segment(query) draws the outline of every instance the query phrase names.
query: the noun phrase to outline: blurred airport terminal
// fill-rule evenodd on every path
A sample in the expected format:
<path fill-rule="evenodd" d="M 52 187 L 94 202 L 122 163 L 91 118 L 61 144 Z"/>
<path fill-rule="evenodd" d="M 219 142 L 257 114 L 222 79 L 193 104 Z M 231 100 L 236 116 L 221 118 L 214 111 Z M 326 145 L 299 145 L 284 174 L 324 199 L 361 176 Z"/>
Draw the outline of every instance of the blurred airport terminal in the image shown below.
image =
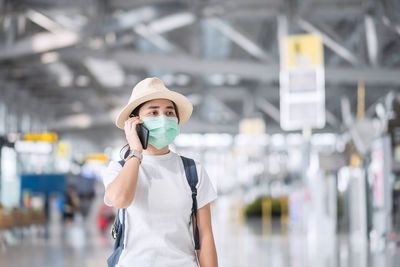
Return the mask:
<path fill-rule="evenodd" d="M 194 105 L 193 114 L 171 146 L 172 151 L 202 161 L 218 194 L 218 199 L 212 203 L 212 223 L 220 267 L 400 267 L 400 0 L 25 0 L 0 0 L 0 267 L 104 267 L 114 247 L 110 231 L 117 210 L 105 205 L 102 172 L 111 160 L 121 160 L 121 148 L 127 143 L 124 132 L 114 125 L 119 110 L 127 103 L 134 85 L 146 77 L 159 77 L 170 89 L 186 95 Z"/>

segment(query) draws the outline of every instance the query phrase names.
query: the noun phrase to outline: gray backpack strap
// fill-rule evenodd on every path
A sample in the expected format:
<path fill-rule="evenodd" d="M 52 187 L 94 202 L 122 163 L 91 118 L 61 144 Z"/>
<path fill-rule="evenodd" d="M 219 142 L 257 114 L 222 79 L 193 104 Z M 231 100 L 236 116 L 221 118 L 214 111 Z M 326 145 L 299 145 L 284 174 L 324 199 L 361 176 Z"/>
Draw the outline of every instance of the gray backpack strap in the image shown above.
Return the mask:
<path fill-rule="evenodd" d="M 192 209 L 192 215 L 191 217 L 193 221 L 193 216 L 194 214 L 194 219 L 195 231 L 194 235 L 195 247 L 196 251 L 200 249 L 199 231 L 197 223 L 197 190 L 196 185 L 197 187 L 198 179 L 196 165 L 193 159 L 188 158 L 181 156 L 183 163 L 187 180 L 191 189 L 192 193 L 192 202 L 193 200 Z"/>
<path fill-rule="evenodd" d="M 112 228 L 112 237 L 115 239 L 114 244 L 114 250 L 112 254 L 107 260 L 108 267 L 115 267 L 117 264 L 119 260 L 121 254 L 124 248 L 125 225 L 126 210 L 124 207 L 124 209 L 118 209 L 117 215 L 114 224 Z M 121 210 L 122 210 L 122 222 L 120 221 L 119 216 Z M 123 166 L 124 162 L 123 160 L 118 162 Z"/>
<path fill-rule="evenodd" d="M 120 164 L 123 168 L 125 161 L 125 160 L 121 160 L 117 162 Z"/>
<path fill-rule="evenodd" d="M 119 241 L 117 240 L 116 239 L 116 243 L 119 243 L 119 246 L 123 248 L 122 249 L 124 248 L 124 244 L 123 244 L 125 232 L 125 218 L 126 210 L 125 208 L 123 209 L 119 209 L 118 212 L 118 221 L 121 226 L 121 232 L 119 238 L 120 238 Z M 119 222 L 119 211 L 122 210 L 122 223 Z M 119 162 L 123 168 L 125 161 L 123 160 L 119 161 Z"/>
<path fill-rule="evenodd" d="M 123 250 L 124 246 L 123 241 L 124 241 L 125 229 L 125 218 L 126 210 L 124 207 L 123 209 L 119 209 L 118 212 L 117 218 L 119 223 L 121 226 L 121 232 L 120 237 L 119 244 L 122 248 Z M 119 211 L 122 210 L 122 223 L 119 222 Z M 119 162 L 123 168 L 125 161 L 123 160 L 119 161 Z"/>
<path fill-rule="evenodd" d="M 123 244 L 125 232 L 125 223 L 126 209 L 119 209 L 117 214 L 118 226 L 120 233 L 118 233 L 115 239 L 116 239 L 115 245 L 118 246 L 122 247 L 123 250 L 124 246 L 124 242 Z M 122 210 L 122 223 L 120 222 L 119 215 L 120 210 Z"/>
<path fill-rule="evenodd" d="M 119 261 L 119 259 L 124 248 L 125 223 L 125 219 L 126 209 L 121 209 L 122 211 L 122 224 L 119 218 L 119 216 L 120 210 L 118 210 L 117 216 L 114 223 L 112 230 L 112 237 L 115 239 L 114 244 L 114 249 L 112 254 L 107 260 L 108 267 L 115 267 Z"/>

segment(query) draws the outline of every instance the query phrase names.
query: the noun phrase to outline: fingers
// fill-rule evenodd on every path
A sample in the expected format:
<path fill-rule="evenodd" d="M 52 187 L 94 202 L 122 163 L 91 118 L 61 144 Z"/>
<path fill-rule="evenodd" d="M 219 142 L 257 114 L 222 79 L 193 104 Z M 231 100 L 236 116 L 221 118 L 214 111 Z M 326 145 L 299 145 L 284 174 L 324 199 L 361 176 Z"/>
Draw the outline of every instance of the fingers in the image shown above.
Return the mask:
<path fill-rule="evenodd" d="M 135 124 L 143 123 L 143 121 L 138 117 L 132 117 L 125 121 L 125 125 L 130 124 L 128 125 Z"/>
<path fill-rule="evenodd" d="M 125 121 L 125 125 L 124 128 L 127 129 L 125 128 L 132 129 L 137 129 L 135 128 L 137 124 L 142 124 L 143 122 L 140 118 L 136 116 L 137 117 L 132 117 Z"/>

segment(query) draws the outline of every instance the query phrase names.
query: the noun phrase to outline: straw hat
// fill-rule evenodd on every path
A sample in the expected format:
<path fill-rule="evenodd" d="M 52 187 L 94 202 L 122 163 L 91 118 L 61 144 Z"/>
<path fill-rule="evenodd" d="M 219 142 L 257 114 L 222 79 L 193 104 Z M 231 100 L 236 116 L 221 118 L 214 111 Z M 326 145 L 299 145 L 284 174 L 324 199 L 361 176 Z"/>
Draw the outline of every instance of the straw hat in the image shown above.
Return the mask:
<path fill-rule="evenodd" d="M 172 91 L 165 87 L 164 83 L 160 79 L 153 77 L 155 78 L 147 78 L 141 81 L 133 88 L 131 96 L 128 103 L 120 112 L 116 119 L 116 126 L 121 129 L 124 129 L 124 124 L 133 110 L 138 106 L 143 103 L 150 100 L 157 99 L 167 99 L 173 101 L 177 107 L 179 118 L 179 125 L 181 125 L 187 121 L 190 117 L 192 113 L 193 107 L 192 103 L 184 96 L 176 92 Z"/>

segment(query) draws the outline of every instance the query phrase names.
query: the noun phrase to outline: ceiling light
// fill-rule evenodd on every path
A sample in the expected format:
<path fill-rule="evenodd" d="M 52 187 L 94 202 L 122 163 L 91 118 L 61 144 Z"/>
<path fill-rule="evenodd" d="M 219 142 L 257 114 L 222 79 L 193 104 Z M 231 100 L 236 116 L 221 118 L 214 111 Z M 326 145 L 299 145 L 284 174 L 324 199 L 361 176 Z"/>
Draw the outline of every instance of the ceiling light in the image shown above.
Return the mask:
<path fill-rule="evenodd" d="M 48 65 L 47 66 L 48 71 L 54 74 L 57 78 L 58 85 L 62 87 L 68 87 L 72 85 L 73 78 L 73 74 L 69 67 L 64 63 L 62 62 L 55 62 Z"/>
<path fill-rule="evenodd" d="M 113 60 L 94 58 L 89 57 L 84 60 L 84 64 L 102 86 L 107 88 L 112 87 L 119 87 L 123 85 L 125 78 L 125 74 L 122 68 L 118 63 Z"/>
<path fill-rule="evenodd" d="M 100 38 L 94 38 L 89 41 L 89 47 L 93 49 L 100 49 L 104 47 L 104 41 Z"/>
<path fill-rule="evenodd" d="M 80 87 L 84 87 L 88 86 L 89 82 L 90 82 L 90 78 L 87 76 L 83 75 L 79 75 L 78 77 L 77 75 L 76 82 L 75 80 L 76 85 Z"/>
<path fill-rule="evenodd" d="M 190 80 L 190 76 L 185 74 L 178 74 L 177 76 L 176 74 L 176 78 L 175 80 L 177 85 L 180 86 L 185 86 L 189 84 Z"/>
<path fill-rule="evenodd" d="M 175 80 L 175 79 L 174 75 L 170 74 L 164 74 L 166 75 L 162 75 L 161 79 L 165 84 L 166 86 L 170 86 L 174 84 Z"/>
<path fill-rule="evenodd" d="M 161 18 L 150 23 L 149 26 L 152 31 L 156 33 L 162 33 L 170 31 L 183 26 L 191 24 L 195 21 L 196 17 L 191 13 L 186 12 L 175 14 Z"/>
<path fill-rule="evenodd" d="M 40 60 L 43 64 L 53 63 L 59 60 L 59 53 L 57 52 L 49 52 L 42 54 Z"/>
<path fill-rule="evenodd" d="M 238 85 L 240 81 L 240 79 L 239 75 L 233 74 L 229 74 L 227 75 L 226 76 L 226 83 L 229 85 Z"/>
<path fill-rule="evenodd" d="M 191 94 L 187 96 L 187 97 L 191 103 L 195 106 L 200 104 L 203 99 L 203 95 L 199 94 Z"/>
<path fill-rule="evenodd" d="M 116 41 L 116 36 L 114 32 L 112 32 L 105 35 L 105 40 L 107 44 L 114 44 Z"/>
<path fill-rule="evenodd" d="M 85 129 L 90 127 L 91 126 L 93 122 L 91 116 L 88 114 L 86 114 L 82 113 L 84 114 L 71 115 L 64 118 L 60 123 L 64 127 L 69 128 L 67 127 L 72 127 Z"/>
<path fill-rule="evenodd" d="M 213 74 L 209 76 L 209 80 L 213 85 L 220 86 L 224 84 L 225 83 L 225 79 L 224 75 L 220 74 Z"/>
<path fill-rule="evenodd" d="M 84 107 L 82 103 L 83 102 L 77 101 L 76 101 L 72 103 L 71 107 L 72 111 L 77 113 L 82 112 Z"/>

